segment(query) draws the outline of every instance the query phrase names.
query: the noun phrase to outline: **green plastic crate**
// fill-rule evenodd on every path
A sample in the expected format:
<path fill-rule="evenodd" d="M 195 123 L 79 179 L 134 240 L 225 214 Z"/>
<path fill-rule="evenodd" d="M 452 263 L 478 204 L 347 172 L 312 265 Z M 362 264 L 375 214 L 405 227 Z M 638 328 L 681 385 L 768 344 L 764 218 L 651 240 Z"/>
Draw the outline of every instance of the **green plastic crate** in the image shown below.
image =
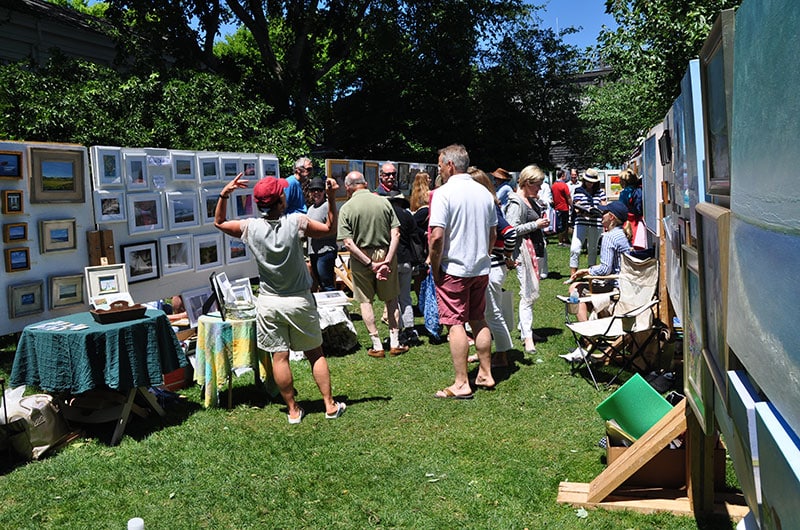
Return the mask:
<path fill-rule="evenodd" d="M 598 414 L 605 420 L 615 420 L 622 429 L 637 440 L 671 410 L 672 406 L 654 389 L 637 373 L 617 390 L 596 407 Z"/>

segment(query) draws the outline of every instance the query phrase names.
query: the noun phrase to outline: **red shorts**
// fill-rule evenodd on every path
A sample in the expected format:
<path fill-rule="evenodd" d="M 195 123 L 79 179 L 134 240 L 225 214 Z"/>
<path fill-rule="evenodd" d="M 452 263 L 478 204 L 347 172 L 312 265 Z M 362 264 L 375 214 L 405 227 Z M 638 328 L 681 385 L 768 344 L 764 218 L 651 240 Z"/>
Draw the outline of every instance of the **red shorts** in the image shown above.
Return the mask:
<path fill-rule="evenodd" d="M 473 277 L 457 277 L 442 272 L 441 282 L 436 284 L 436 292 L 440 323 L 446 325 L 454 325 L 465 324 L 471 321 L 483 320 L 486 300 L 486 291 L 488 283 L 488 275 Z"/>

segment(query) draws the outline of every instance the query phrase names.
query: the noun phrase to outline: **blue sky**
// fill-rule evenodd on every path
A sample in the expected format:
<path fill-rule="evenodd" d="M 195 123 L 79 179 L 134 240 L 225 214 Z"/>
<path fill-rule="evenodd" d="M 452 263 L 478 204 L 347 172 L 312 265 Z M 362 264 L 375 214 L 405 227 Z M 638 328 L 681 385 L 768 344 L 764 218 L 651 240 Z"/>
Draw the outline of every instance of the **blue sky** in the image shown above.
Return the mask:
<path fill-rule="evenodd" d="M 612 28 L 617 27 L 612 16 L 605 14 L 605 0 L 534 0 L 529 2 L 534 5 L 541 4 L 545 5 L 544 9 L 538 12 L 538 16 L 542 19 L 542 27 L 563 28 L 569 26 L 582 27 L 580 32 L 566 37 L 565 42 L 577 46 L 581 49 L 595 44 L 601 27 L 605 25 Z"/>

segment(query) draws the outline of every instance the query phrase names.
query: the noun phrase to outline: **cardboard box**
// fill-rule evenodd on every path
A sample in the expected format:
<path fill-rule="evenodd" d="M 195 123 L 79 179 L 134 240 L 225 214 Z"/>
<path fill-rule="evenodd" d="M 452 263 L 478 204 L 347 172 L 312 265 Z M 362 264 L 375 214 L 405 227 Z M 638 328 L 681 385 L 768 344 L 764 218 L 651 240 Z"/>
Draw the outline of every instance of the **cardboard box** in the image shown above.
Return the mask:
<path fill-rule="evenodd" d="M 667 447 L 657 454 L 622 484 L 626 486 L 659 487 L 670 489 L 679 489 L 686 486 L 687 455 L 685 447 L 674 449 Z M 725 460 L 726 456 L 724 448 L 717 448 L 715 452 L 714 479 L 716 489 L 723 489 L 725 485 Z M 608 445 L 607 450 L 607 464 L 611 464 L 622 455 L 629 447 L 614 446 Z"/>

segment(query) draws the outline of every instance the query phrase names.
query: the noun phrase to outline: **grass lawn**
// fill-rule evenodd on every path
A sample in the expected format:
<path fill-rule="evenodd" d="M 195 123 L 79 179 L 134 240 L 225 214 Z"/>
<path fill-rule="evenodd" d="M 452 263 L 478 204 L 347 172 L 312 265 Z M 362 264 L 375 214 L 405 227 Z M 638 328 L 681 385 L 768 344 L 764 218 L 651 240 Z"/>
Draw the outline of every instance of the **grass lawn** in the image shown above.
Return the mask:
<path fill-rule="evenodd" d="M 472 401 L 434 400 L 433 393 L 453 382 L 448 344 L 419 346 L 396 358 L 372 359 L 363 348 L 354 354 L 329 358 L 335 396 L 349 405 L 341 419 L 328 422 L 306 361 L 293 363 L 300 403 L 309 414 L 301 425 L 288 425 L 283 404 L 271 403 L 253 387 L 250 373 L 235 380 L 234 409 L 203 409 L 198 386 L 182 391 L 186 399 L 169 408 L 166 420 L 133 418 L 119 446 L 107 446 L 113 426 L 96 429 L 53 456 L 0 473 L 0 528 L 120 529 L 130 517 L 142 517 L 148 529 L 241 528 L 411 528 L 434 529 L 469 528 L 657 529 L 734 528 L 729 521 L 593 510 L 583 514 L 574 508 L 556 503 L 559 481 L 589 482 L 602 471 L 604 450 L 597 446 L 605 427 L 594 409 L 614 388 L 596 391 L 585 373 L 571 375 L 568 364 L 556 356 L 575 347 L 563 327 L 563 308 L 554 295 L 567 291 L 560 278 L 568 275 L 568 249 L 550 244 L 551 279 L 544 280 L 534 316 L 535 333 L 546 337 L 534 355 L 525 358 L 517 335 L 510 369 L 495 372 L 497 390 L 478 392 Z M 12 366 L 13 343 L 0 354 L 0 374 L 7 377 Z M 363 347 L 369 343 L 362 321 L 354 319 Z M 513 272 L 507 280 L 508 289 L 517 290 Z M 729 470 L 728 484 L 736 484 Z"/>

